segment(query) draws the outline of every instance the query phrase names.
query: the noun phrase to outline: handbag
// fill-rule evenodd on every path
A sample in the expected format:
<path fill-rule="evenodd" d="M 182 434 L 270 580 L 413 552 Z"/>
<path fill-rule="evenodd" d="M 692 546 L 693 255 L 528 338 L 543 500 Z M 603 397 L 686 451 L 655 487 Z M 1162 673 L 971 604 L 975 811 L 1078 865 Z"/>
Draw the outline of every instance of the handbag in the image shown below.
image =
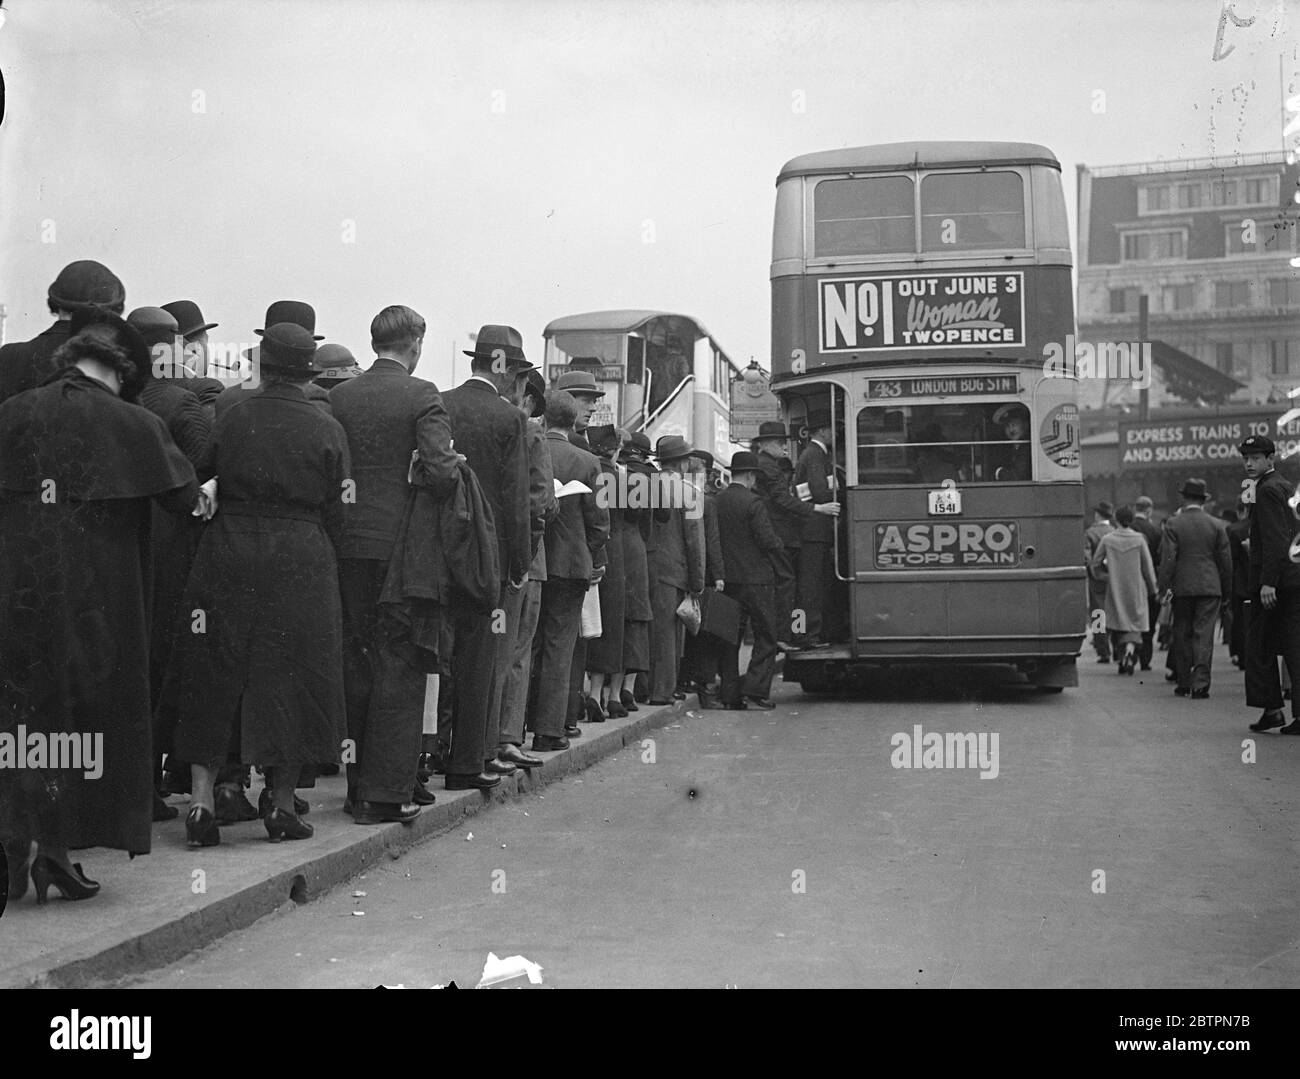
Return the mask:
<path fill-rule="evenodd" d="M 580 635 L 582 639 L 588 639 L 599 638 L 603 633 L 599 595 L 599 584 L 591 584 L 585 594 L 581 612 Z"/>
<path fill-rule="evenodd" d="M 737 644 L 741 635 L 741 604 L 733 598 L 720 591 L 709 589 L 701 595 L 701 620 L 700 633 L 713 636 L 732 646 Z"/>
<path fill-rule="evenodd" d="M 688 632 L 692 635 L 698 634 L 701 622 L 701 611 L 699 601 L 695 596 L 687 594 L 676 610 L 676 615 L 685 625 Z"/>

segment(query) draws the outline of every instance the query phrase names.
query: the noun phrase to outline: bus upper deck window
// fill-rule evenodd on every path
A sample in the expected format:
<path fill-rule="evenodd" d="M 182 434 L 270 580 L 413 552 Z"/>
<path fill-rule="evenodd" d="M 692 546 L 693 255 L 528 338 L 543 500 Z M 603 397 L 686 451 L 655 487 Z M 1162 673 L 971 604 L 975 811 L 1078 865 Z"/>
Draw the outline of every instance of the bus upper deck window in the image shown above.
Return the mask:
<path fill-rule="evenodd" d="M 865 178 L 824 180 L 817 185 L 814 193 L 815 257 L 915 252 L 913 183 L 910 178 L 901 175 Z"/>
<path fill-rule="evenodd" d="M 1025 247 L 1024 191 L 1021 176 L 1013 172 L 988 172 L 984 173 L 938 173 L 925 176 L 921 181 L 922 247 L 924 253 L 975 249 L 1019 249 Z"/>

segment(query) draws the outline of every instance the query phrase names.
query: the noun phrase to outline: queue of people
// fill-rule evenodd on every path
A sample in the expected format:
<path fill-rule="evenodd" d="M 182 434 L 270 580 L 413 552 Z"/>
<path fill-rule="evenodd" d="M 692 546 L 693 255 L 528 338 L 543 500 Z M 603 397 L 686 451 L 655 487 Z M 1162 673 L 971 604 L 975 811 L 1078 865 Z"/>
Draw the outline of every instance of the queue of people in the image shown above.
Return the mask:
<path fill-rule="evenodd" d="M 778 651 L 815 646 L 847 630 L 845 613 L 826 590 L 838 503 L 828 417 L 814 418 L 808 446 L 792 466 L 784 427 L 765 424 L 752 451 L 735 454 L 725 487 L 721 463 L 681 438 L 588 424 L 604 392 L 591 370 L 567 370 L 549 388 L 512 326 L 485 324 L 475 339 L 469 379 L 446 392 L 416 376 L 427 326 L 415 310 L 390 305 L 371 321 L 372 363 L 363 371 L 348 348 L 321 340 L 311 304 L 274 301 L 245 357 L 258 379 L 231 385 L 208 374 L 210 323 L 192 299 L 126 310 L 123 283 L 99 262 L 69 265 L 48 290 L 54 325 L 32 340 L 0 347 L 0 670 L 0 744 L 60 746 L 60 752 L 0 763 L 0 832 L 9 866 L 8 896 L 88 898 L 99 891 L 70 853 L 94 845 L 147 854 L 153 825 L 180 816 L 167 797 L 189 795 L 183 839 L 191 848 L 219 847 L 225 830 L 258 820 L 272 842 L 311 837 L 306 790 L 321 776 L 346 771 L 345 810 L 358 825 L 410 821 L 437 798 L 428 785 L 440 774 L 447 790 L 489 789 L 582 736 L 581 725 L 698 695 L 702 707 L 767 709 Z M 739 629 L 726 640 L 690 633 L 711 592 L 739 608 Z M 98 773 L 62 752 L 79 739 L 103 739 Z M 738 666 L 746 626 L 755 640 L 747 672 Z M 249 797 L 255 769 L 264 779 L 255 805 Z"/>
<path fill-rule="evenodd" d="M 1150 670 L 1158 620 L 1169 625 L 1166 676 L 1178 696 L 1200 701 L 1210 697 L 1215 630 L 1221 626 L 1234 665 L 1244 669 L 1247 706 L 1263 710 L 1251 731 L 1300 735 L 1300 711 L 1293 697 L 1291 721 L 1285 716 L 1281 659 L 1291 686 L 1300 681 L 1300 566 L 1295 561 L 1300 524 L 1293 485 L 1276 470 L 1276 447 L 1270 439 L 1253 434 L 1239 445 L 1248 481 L 1241 503 L 1218 518 L 1206 511 L 1210 493 L 1205 480 L 1190 477 L 1178 489 L 1182 505 L 1157 528 L 1150 520 L 1152 501 L 1144 496 L 1128 507 L 1099 503 L 1085 537 L 1094 644 L 1099 664 L 1117 658 L 1120 675 Z"/>

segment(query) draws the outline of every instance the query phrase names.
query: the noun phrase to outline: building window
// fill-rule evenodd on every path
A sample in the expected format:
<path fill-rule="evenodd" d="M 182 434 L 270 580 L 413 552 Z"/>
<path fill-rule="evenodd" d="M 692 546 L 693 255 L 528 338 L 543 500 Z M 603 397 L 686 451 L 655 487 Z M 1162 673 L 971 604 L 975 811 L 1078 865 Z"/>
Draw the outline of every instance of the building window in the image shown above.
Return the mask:
<path fill-rule="evenodd" d="M 1274 202 L 1272 178 L 1245 179 L 1245 204 L 1266 204 Z"/>
<path fill-rule="evenodd" d="M 1269 284 L 1269 303 L 1273 306 L 1300 306 L 1300 279 L 1288 278 L 1281 279 L 1270 279 Z"/>
<path fill-rule="evenodd" d="M 1163 307 L 1165 311 L 1180 311 L 1193 309 L 1194 303 L 1194 286 L 1190 283 L 1171 286 L 1164 286 L 1162 290 Z"/>
<path fill-rule="evenodd" d="M 1235 180 L 1228 180 L 1211 183 L 1212 203 L 1217 206 L 1228 206 L 1235 205 L 1237 201 L 1237 184 Z"/>
<path fill-rule="evenodd" d="M 1215 284 L 1215 306 L 1219 308 L 1233 308 L 1249 306 L 1249 281 L 1222 281 Z"/>
<path fill-rule="evenodd" d="M 1143 189 L 1145 194 L 1146 202 L 1146 208 L 1148 212 L 1170 209 L 1170 188 L 1166 186 L 1150 186 Z"/>
<path fill-rule="evenodd" d="M 1137 288 L 1119 288 L 1109 290 L 1110 314 L 1117 314 L 1134 313 L 1138 311 L 1141 290 Z"/>
<path fill-rule="evenodd" d="M 1300 342 L 1289 340 L 1274 340 L 1270 343 L 1270 374 L 1276 376 L 1292 374 L 1292 362 L 1300 353 Z"/>
<path fill-rule="evenodd" d="M 1216 367 L 1222 373 L 1231 375 L 1234 369 L 1233 342 L 1221 342 L 1216 344 Z"/>
<path fill-rule="evenodd" d="M 1180 208 L 1195 208 L 1201 206 L 1201 188 L 1199 184 L 1181 184 L 1178 188 L 1178 204 Z"/>
<path fill-rule="evenodd" d="M 1185 257 L 1186 240 L 1185 233 L 1181 231 L 1168 230 L 1159 232 L 1127 233 L 1123 235 L 1123 257 L 1125 261 L 1147 261 L 1167 259 L 1181 259 Z"/>

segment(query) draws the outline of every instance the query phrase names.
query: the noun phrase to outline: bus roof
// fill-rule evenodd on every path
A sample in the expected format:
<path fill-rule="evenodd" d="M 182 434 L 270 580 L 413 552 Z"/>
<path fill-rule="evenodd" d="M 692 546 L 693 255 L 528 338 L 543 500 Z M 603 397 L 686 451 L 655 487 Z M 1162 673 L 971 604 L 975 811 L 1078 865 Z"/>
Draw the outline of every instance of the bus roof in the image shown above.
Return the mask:
<path fill-rule="evenodd" d="M 556 333 L 583 332 L 628 333 L 657 318 L 666 317 L 684 319 L 694 324 L 702 336 L 712 337 L 701 323 L 690 316 L 672 312 L 630 309 L 591 312 L 561 317 L 548 324 L 544 330 L 544 337 L 549 338 Z"/>
<path fill-rule="evenodd" d="M 1060 170 L 1060 163 L 1051 151 L 1039 144 L 1007 142 L 951 141 L 912 141 L 825 151 L 802 155 L 787 162 L 780 171 L 777 182 L 796 176 L 848 172 L 896 171 L 940 167 L 970 167 L 990 164 L 1011 165 L 1044 165 Z"/>

